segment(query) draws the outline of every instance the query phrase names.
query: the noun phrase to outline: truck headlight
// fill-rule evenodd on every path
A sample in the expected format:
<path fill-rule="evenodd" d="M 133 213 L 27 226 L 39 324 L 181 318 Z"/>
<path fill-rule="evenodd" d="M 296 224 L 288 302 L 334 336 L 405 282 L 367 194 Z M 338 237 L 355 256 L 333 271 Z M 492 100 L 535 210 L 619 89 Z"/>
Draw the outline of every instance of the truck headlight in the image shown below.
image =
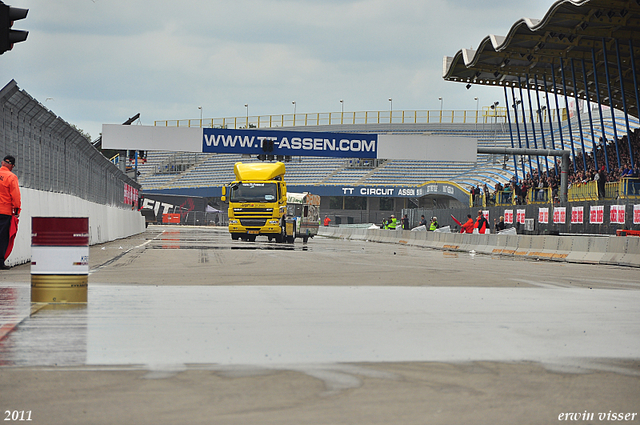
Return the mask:
<path fill-rule="evenodd" d="M 268 224 L 269 223 L 271 225 L 276 225 L 280 222 L 277 220 L 269 220 Z"/>
<path fill-rule="evenodd" d="M 229 224 L 235 224 L 235 225 L 239 224 L 238 221 L 239 220 L 229 220 Z"/>

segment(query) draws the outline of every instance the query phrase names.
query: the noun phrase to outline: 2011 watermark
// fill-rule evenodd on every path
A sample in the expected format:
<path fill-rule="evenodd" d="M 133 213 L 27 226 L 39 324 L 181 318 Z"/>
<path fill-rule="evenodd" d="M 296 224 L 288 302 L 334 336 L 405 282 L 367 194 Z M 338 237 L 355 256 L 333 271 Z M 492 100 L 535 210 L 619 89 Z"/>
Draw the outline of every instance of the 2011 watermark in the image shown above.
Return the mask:
<path fill-rule="evenodd" d="M 32 411 L 18 410 L 7 410 L 3 413 L 5 414 L 4 421 L 32 421 L 31 416 Z"/>
<path fill-rule="evenodd" d="M 638 413 L 620 413 L 611 411 L 603 413 L 589 412 L 585 410 L 583 413 L 575 413 L 571 412 L 567 413 L 560 413 L 558 417 L 559 421 L 629 421 L 634 421 L 638 415 Z"/>

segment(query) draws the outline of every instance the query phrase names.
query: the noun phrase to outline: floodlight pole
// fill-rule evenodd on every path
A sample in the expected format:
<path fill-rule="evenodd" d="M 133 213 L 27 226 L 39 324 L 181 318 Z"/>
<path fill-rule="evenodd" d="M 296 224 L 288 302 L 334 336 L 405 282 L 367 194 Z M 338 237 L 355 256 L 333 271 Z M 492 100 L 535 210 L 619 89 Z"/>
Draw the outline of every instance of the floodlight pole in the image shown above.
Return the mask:
<path fill-rule="evenodd" d="M 562 156 L 561 169 L 561 177 L 559 193 L 560 202 L 567 202 L 568 188 L 569 155 L 572 153 L 567 150 L 534 149 L 516 148 L 487 147 L 478 147 L 476 152 L 484 154 L 520 155 L 553 156 Z"/>

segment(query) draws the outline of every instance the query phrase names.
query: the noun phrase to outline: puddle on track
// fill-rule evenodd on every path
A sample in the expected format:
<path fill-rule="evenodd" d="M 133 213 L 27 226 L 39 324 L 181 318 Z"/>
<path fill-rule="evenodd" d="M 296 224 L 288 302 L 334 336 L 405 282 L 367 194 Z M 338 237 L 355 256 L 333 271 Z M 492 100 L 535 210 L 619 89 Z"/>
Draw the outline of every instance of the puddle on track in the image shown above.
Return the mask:
<path fill-rule="evenodd" d="M 15 321 L 18 325 L 0 340 L 0 366 L 108 366 L 147 365 L 152 369 L 160 365 L 206 364 L 233 367 L 244 365 L 271 367 L 282 365 L 420 361 L 464 362 L 469 361 L 536 361 L 572 366 L 593 359 L 613 359 L 636 358 L 640 348 L 639 291 L 564 288 L 380 287 L 261 286 L 177 286 L 89 285 L 89 304 L 78 306 L 51 306 L 30 315 L 30 286 L 26 284 L 3 288 L 0 304 L 0 326 Z"/>

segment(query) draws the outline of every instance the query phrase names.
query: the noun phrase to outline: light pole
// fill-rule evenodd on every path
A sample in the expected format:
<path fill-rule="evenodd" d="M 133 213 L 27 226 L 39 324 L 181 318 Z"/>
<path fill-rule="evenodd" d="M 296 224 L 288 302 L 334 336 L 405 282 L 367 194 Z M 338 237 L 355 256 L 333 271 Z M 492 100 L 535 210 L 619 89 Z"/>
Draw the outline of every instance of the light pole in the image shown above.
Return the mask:
<path fill-rule="evenodd" d="M 497 106 L 499 105 L 499 101 L 495 101 L 490 107 L 493 111 L 494 117 L 494 143 L 494 147 L 497 146 L 497 119 L 498 115 Z"/>
<path fill-rule="evenodd" d="M 479 99 L 478 97 L 474 97 L 474 99 L 476 102 L 476 113 L 475 122 L 476 132 L 477 130 L 478 113 L 479 111 Z"/>
<path fill-rule="evenodd" d="M 198 108 L 200 111 L 200 128 L 202 128 L 203 111 L 202 106 L 198 106 Z"/>
<path fill-rule="evenodd" d="M 296 114 L 296 101 L 292 101 L 293 107 L 293 125 L 295 128 Z"/>
<path fill-rule="evenodd" d="M 438 99 L 440 102 L 440 123 L 442 123 L 443 107 L 443 99 L 444 98 L 440 97 Z"/>
<path fill-rule="evenodd" d="M 392 98 L 389 98 L 388 100 L 390 103 L 390 123 L 392 123 L 392 115 L 393 111 L 392 102 Z"/>
<path fill-rule="evenodd" d="M 246 127 L 248 130 L 249 126 L 249 105 L 247 104 L 245 104 L 246 112 Z"/>
<path fill-rule="evenodd" d="M 344 110 L 344 103 L 343 99 L 339 99 L 341 100 L 339 101 L 341 105 L 341 124 L 343 124 Z"/>

